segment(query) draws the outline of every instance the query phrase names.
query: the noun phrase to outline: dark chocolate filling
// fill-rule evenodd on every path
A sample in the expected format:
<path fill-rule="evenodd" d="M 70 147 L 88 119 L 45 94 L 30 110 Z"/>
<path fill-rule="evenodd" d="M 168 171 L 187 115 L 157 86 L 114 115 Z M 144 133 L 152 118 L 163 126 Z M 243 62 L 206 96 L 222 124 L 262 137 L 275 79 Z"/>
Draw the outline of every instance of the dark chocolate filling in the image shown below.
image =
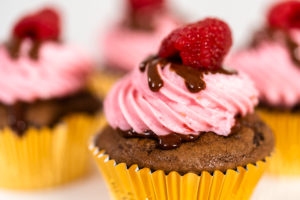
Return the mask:
<path fill-rule="evenodd" d="M 259 31 L 255 34 L 253 39 L 251 43 L 250 42 L 250 47 L 251 47 L 255 48 L 261 44 L 261 42 L 266 40 L 275 41 L 280 40 L 278 39 L 283 38 L 284 42 L 285 45 L 289 52 L 289 54 L 292 60 L 296 66 L 300 67 L 300 59 L 297 55 L 297 51 L 299 47 L 299 46 L 291 37 L 289 33 L 283 30 L 271 28 L 270 27 L 266 27 Z"/>
<path fill-rule="evenodd" d="M 2 104 L 0 104 L 0 118 L 2 119 L 0 123 L 0 128 L 3 128 L 7 126 L 11 127 L 17 135 L 22 136 L 28 128 L 28 127 L 33 126 L 39 128 L 46 126 L 52 127 L 58 123 L 61 119 L 70 114 L 77 113 L 82 113 L 90 115 L 93 115 L 101 109 L 101 104 L 100 100 L 88 91 L 81 91 L 67 97 L 50 99 L 48 100 L 39 100 L 32 103 L 18 102 L 10 106 Z"/>
<path fill-rule="evenodd" d="M 208 74 L 210 73 L 214 74 L 219 73 L 230 75 L 237 74 L 237 71 L 227 70 L 229 69 L 222 68 L 215 70 L 210 70 L 203 68 L 195 68 L 181 64 L 179 60 L 169 60 L 157 57 L 158 56 L 151 56 L 140 64 L 140 71 L 143 72 L 147 71 L 148 83 L 149 87 L 153 92 L 157 92 L 163 85 L 163 81 L 158 72 L 158 67 L 164 68 L 165 66 L 169 64 L 171 65 L 170 69 L 175 71 L 177 75 L 181 76 L 185 80 L 185 84 L 188 90 L 193 93 L 197 93 L 206 88 L 206 84 L 204 80 L 204 74 Z"/>

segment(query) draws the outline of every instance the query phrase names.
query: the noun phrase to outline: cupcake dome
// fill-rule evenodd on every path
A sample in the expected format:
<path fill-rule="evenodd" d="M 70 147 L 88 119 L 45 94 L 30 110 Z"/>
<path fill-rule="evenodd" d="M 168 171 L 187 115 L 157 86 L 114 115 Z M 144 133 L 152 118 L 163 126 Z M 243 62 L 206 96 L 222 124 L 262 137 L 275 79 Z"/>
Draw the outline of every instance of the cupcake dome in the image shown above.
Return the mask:
<path fill-rule="evenodd" d="M 188 199 L 207 198 L 218 199 L 218 197 L 239 199 L 242 193 L 248 198 L 263 170 L 262 165 L 273 149 L 274 141 L 271 131 L 254 112 L 254 108 L 258 101 L 258 93 L 252 82 L 242 73 L 224 68 L 222 64 L 225 56 L 229 50 L 232 42 L 231 32 L 227 24 L 219 19 L 208 18 L 201 21 L 176 29 L 167 36 L 161 44 L 158 55 L 152 56 L 143 61 L 140 66 L 116 83 L 104 101 L 104 110 L 109 125 L 97 137 L 91 147 L 100 168 L 107 180 L 115 197 L 122 198 L 142 199 L 146 198 L 161 199 L 170 199 L 188 197 Z M 221 184 L 209 184 L 218 180 L 225 180 L 236 186 L 232 188 L 223 189 Z M 240 180 L 247 175 L 235 173 L 237 168 L 243 173 L 245 168 L 249 169 L 249 179 L 239 182 L 235 182 L 232 177 Z M 122 188 L 125 182 L 133 183 L 133 188 Z M 141 177 L 140 182 L 134 185 L 135 177 Z M 118 178 L 124 182 L 120 184 L 115 184 Z M 183 180 L 190 187 L 188 188 L 181 184 Z M 122 174 L 131 174 L 127 178 Z M 261 167 L 254 167 L 253 162 Z M 201 180 L 208 175 L 208 180 Z M 233 172 L 232 176 L 226 175 Z M 240 182 L 246 183 L 247 187 Z"/>

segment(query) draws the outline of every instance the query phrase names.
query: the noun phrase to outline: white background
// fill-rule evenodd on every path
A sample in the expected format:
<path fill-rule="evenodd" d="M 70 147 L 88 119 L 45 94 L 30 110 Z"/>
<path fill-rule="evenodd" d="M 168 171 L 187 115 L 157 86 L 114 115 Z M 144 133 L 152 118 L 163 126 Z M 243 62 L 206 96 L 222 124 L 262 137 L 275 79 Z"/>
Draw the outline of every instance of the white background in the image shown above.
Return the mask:
<path fill-rule="evenodd" d="M 101 57 L 101 48 L 98 42 L 100 36 L 111 22 L 117 20 L 122 14 L 122 6 L 125 0 L 50 0 L 0 0 L 0 43 L 9 38 L 11 26 L 16 19 L 26 11 L 36 8 L 46 4 L 59 6 L 64 15 L 64 23 L 63 34 L 66 41 L 79 45 L 93 56 Z M 171 4 L 172 9 L 182 16 L 188 21 L 194 21 L 206 16 L 216 16 L 222 18 L 229 23 L 233 31 L 235 43 L 234 47 L 241 46 L 253 29 L 264 22 L 263 14 L 271 0 L 168 0 Z M 40 191 L 35 193 L 23 192 L 4 191 L 0 190 L 0 200 L 13 200 L 17 199 L 32 200 L 69 200 L 67 199 L 77 200 L 88 199 L 86 200 L 108 199 L 108 195 L 103 181 L 95 169 L 89 176 L 74 183 L 51 190 Z M 290 179 L 286 178 L 282 179 L 278 179 L 270 177 L 263 178 L 254 194 L 253 199 L 300 199 L 300 179 Z"/>
<path fill-rule="evenodd" d="M 125 0 L 39 0 L 0 0 L 0 42 L 8 38 L 12 25 L 18 17 L 27 11 L 45 5 L 57 5 L 63 11 L 64 17 L 64 23 L 63 34 L 65 40 L 78 44 L 94 55 L 101 55 L 100 48 L 98 44 L 100 34 L 104 32 L 107 27 L 112 21 L 116 21 L 122 14 L 122 8 Z M 216 16 L 221 18 L 229 23 L 233 31 L 235 42 L 235 46 L 241 44 L 254 27 L 258 27 L 263 21 L 262 17 L 266 7 L 272 0 L 168 0 L 173 11 L 184 17 L 188 21 L 194 21 L 207 16 Z"/>

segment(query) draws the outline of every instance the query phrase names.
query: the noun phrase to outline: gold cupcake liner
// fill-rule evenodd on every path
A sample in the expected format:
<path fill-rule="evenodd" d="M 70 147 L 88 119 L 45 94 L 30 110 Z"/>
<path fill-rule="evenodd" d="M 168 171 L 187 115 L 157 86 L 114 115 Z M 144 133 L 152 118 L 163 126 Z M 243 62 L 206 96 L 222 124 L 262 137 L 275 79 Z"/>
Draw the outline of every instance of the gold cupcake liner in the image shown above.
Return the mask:
<path fill-rule="evenodd" d="M 90 89 L 101 98 L 104 98 L 105 96 L 109 91 L 112 86 L 117 80 L 121 78 L 121 75 L 117 74 L 114 74 L 105 70 L 100 70 L 98 71 L 97 71 L 90 77 L 89 84 L 88 84 Z"/>
<path fill-rule="evenodd" d="M 45 127 L 40 129 L 30 127 L 23 136 L 19 136 L 11 129 L 7 127 L 0 131 L 0 187 L 10 189 L 35 189 L 44 188 L 65 183 L 74 179 L 84 174 L 87 170 L 89 166 L 88 158 L 89 158 L 88 148 L 86 147 L 90 137 L 103 123 L 102 116 L 91 116 L 80 114 L 75 114 L 68 117 L 61 123 L 52 128 Z"/>
<path fill-rule="evenodd" d="M 272 129 L 276 139 L 275 150 L 270 163 L 269 167 L 267 171 L 272 174 L 277 175 L 300 175 L 300 113 L 295 113 L 287 111 L 272 111 L 261 109 L 257 111 L 261 117 Z"/>
<path fill-rule="evenodd" d="M 136 164 L 129 167 L 124 163 L 117 164 L 114 160 L 111 160 L 105 152 L 92 145 L 90 149 L 107 184 L 110 190 L 111 195 L 113 199 L 120 200 L 124 199 L 133 200 L 200 200 L 209 199 L 213 200 L 218 199 L 230 200 L 241 199 L 249 199 L 257 183 L 265 169 L 267 158 L 263 161 L 259 161 L 254 164 L 249 164 L 244 167 L 237 167 L 237 169 L 230 169 L 223 173 L 217 170 L 211 173 L 204 171 L 199 175 L 193 173 L 189 173 L 182 175 L 175 171 L 173 171 L 168 174 L 164 173 L 162 170 L 152 171 L 148 168 L 140 169 Z"/>

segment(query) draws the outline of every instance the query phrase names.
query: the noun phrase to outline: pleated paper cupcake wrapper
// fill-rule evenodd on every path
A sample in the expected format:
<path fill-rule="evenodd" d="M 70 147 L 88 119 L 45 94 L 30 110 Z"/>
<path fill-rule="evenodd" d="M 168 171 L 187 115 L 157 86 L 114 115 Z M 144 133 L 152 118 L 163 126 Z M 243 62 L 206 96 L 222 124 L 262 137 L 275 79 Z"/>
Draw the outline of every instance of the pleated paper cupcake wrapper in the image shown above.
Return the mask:
<path fill-rule="evenodd" d="M 89 84 L 88 84 L 90 89 L 101 98 L 104 98 L 112 86 L 121 76 L 121 75 L 110 73 L 112 72 L 107 72 L 104 70 L 100 70 L 96 72 L 90 77 Z"/>
<path fill-rule="evenodd" d="M 174 171 L 167 174 L 162 170 L 152 171 L 148 168 L 139 169 L 138 165 L 133 165 L 129 167 L 124 163 L 117 164 L 114 160 L 109 159 L 109 155 L 105 154 L 105 152 L 92 145 L 90 149 L 109 188 L 112 198 L 118 200 L 190 200 L 204 200 L 208 199 L 213 200 L 221 199 L 228 200 L 232 200 L 249 199 L 266 166 L 266 162 L 269 158 L 263 161 L 259 161 L 254 164 L 249 164 L 244 167 L 237 167 L 237 169 L 230 169 L 223 173 L 217 170 L 212 173 L 204 171 L 199 175 L 193 173 L 189 173 L 182 175 Z"/>
<path fill-rule="evenodd" d="M 5 128 L 0 131 L 0 187 L 10 189 L 20 189 L 22 190 L 44 188 L 65 183 L 74 179 L 84 174 L 87 170 L 89 166 L 88 160 L 90 155 L 88 151 L 87 144 L 92 134 L 100 127 L 103 122 L 101 114 L 93 117 L 87 115 L 75 114 L 63 120 L 65 121 L 52 128 L 44 128 L 38 129 L 34 128 L 30 128 L 25 132 L 23 136 L 18 136 L 14 131 L 9 128 Z"/>
<path fill-rule="evenodd" d="M 278 111 L 261 110 L 263 109 L 257 111 L 263 120 L 271 127 L 274 133 L 276 142 L 275 147 L 275 151 L 272 157 L 269 167 L 267 171 L 271 174 L 276 175 L 300 175 L 300 112 Z"/>

